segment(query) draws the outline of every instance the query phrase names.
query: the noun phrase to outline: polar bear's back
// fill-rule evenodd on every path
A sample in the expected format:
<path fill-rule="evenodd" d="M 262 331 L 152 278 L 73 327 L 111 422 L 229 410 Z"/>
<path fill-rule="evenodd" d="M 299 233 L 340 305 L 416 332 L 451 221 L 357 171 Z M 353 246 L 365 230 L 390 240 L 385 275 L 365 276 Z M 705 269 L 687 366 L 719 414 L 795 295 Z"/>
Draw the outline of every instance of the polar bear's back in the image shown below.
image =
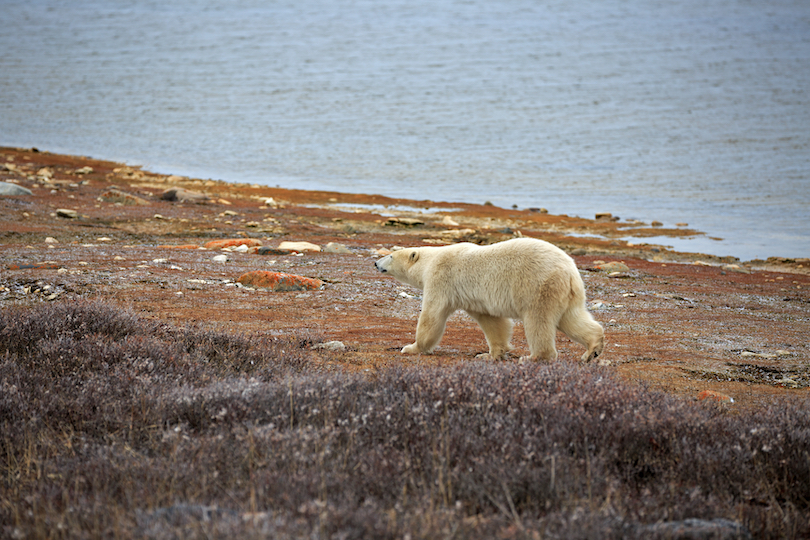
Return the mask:
<path fill-rule="evenodd" d="M 433 284 L 444 295 L 451 295 L 450 302 L 454 308 L 506 317 L 519 318 L 540 303 L 546 303 L 567 305 L 571 302 L 584 302 L 584 287 L 574 261 L 560 249 L 550 243 L 535 239 L 520 238 L 485 246 L 465 243 L 438 249 L 439 256 L 433 260 Z"/>

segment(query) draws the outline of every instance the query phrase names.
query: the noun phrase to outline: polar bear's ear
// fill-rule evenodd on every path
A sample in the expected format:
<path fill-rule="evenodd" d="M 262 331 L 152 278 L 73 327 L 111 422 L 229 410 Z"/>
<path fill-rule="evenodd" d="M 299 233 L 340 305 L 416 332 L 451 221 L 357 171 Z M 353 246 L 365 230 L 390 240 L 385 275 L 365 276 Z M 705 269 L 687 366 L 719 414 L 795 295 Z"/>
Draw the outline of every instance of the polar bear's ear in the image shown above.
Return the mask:
<path fill-rule="evenodd" d="M 409 262 L 412 264 L 416 262 L 419 258 L 419 252 L 415 250 L 410 253 L 409 258 Z"/>

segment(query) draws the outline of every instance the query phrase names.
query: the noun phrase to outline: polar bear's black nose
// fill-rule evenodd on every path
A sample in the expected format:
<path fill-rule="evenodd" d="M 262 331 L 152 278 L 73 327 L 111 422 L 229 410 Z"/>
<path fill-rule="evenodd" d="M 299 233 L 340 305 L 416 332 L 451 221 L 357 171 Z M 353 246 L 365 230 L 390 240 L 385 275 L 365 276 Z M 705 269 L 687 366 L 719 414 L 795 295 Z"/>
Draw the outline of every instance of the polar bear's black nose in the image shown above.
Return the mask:
<path fill-rule="evenodd" d="M 378 260 L 377 262 L 376 260 L 374 264 L 376 269 L 382 273 L 386 273 L 387 271 L 378 264 Z"/>

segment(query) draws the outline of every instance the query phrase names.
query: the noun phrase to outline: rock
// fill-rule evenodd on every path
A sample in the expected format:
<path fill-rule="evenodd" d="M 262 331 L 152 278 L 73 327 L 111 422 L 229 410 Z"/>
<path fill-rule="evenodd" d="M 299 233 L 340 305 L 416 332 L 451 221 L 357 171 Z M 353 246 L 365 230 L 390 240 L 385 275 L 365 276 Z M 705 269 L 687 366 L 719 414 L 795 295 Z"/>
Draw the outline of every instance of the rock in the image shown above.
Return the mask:
<path fill-rule="evenodd" d="M 46 167 L 39 169 L 36 174 L 37 177 L 49 179 L 53 177 L 53 171 L 50 169 Z"/>
<path fill-rule="evenodd" d="M 256 253 L 260 255 L 288 255 L 293 252 L 290 250 L 284 249 L 280 249 L 275 247 L 267 246 L 262 246 L 257 248 Z"/>
<path fill-rule="evenodd" d="M 697 399 L 700 400 L 704 400 L 708 399 L 719 402 L 723 402 L 734 403 L 734 399 L 728 395 L 718 392 L 710 390 L 704 390 L 698 394 Z"/>
<path fill-rule="evenodd" d="M 321 247 L 317 245 L 307 242 L 294 242 L 284 241 L 279 244 L 278 248 L 282 250 L 288 250 L 298 252 L 312 251 L 317 252 L 321 252 Z"/>
<path fill-rule="evenodd" d="M 208 249 L 219 249 L 236 247 L 245 245 L 247 247 L 261 246 L 263 244 L 260 240 L 248 238 L 240 238 L 236 239 L 223 239 L 211 241 L 204 244 L 204 247 Z"/>
<path fill-rule="evenodd" d="M 461 238 L 465 236 L 469 236 L 477 232 L 473 229 L 449 229 L 451 230 L 440 231 L 438 234 L 443 237 L 448 238 Z"/>
<path fill-rule="evenodd" d="M 317 279 L 294 275 L 268 271 L 252 271 L 240 276 L 237 282 L 245 286 L 267 289 L 277 292 L 282 292 L 308 290 L 315 290 L 319 289 L 323 286 L 323 282 Z"/>
<path fill-rule="evenodd" d="M 595 213 L 595 219 L 598 220 L 612 220 L 613 218 L 612 213 L 606 212 Z"/>
<path fill-rule="evenodd" d="M 52 237 L 46 237 L 45 242 L 45 243 L 52 244 L 59 243 L 57 242 L 59 241 Z"/>
<path fill-rule="evenodd" d="M 730 264 L 722 266 L 722 270 L 729 272 L 733 272 L 747 274 L 751 274 L 751 272 L 748 268 L 735 264 Z"/>
<path fill-rule="evenodd" d="M 449 226 L 459 226 L 459 223 L 455 221 L 451 218 L 448 216 L 444 216 L 441 222 L 442 225 Z"/>
<path fill-rule="evenodd" d="M 0 195 L 7 195 L 11 196 L 22 195 L 33 195 L 32 191 L 28 189 L 13 183 L 4 182 L 0 182 Z"/>
<path fill-rule="evenodd" d="M 688 227 L 688 223 L 684 222 L 679 222 L 675 224 L 678 227 Z"/>
<path fill-rule="evenodd" d="M 329 342 L 320 343 L 313 346 L 312 349 L 318 350 L 335 351 L 339 351 L 341 352 L 347 349 L 346 345 L 340 341 L 327 341 Z"/>
<path fill-rule="evenodd" d="M 651 226 L 654 227 L 662 227 L 663 225 L 663 223 L 659 221 L 652 221 Z"/>
<path fill-rule="evenodd" d="M 339 243 L 331 242 L 325 246 L 324 251 L 325 253 L 346 254 L 350 254 L 353 252 L 344 245 Z"/>
<path fill-rule="evenodd" d="M 639 536 L 659 539 L 686 540 L 709 539 L 716 540 L 749 540 L 753 538 L 751 532 L 743 525 L 737 522 L 721 518 L 707 520 L 692 518 L 681 521 L 662 522 L 650 524 L 638 524 L 632 527 Z"/>
<path fill-rule="evenodd" d="M 187 202 L 202 203 L 210 201 L 209 197 L 205 194 L 188 190 L 184 188 L 177 187 L 165 190 L 162 194 L 161 199 L 174 202 Z"/>
<path fill-rule="evenodd" d="M 752 358 L 750 357 L 756 358 L 773 359 L 778 357 L 778 354 L 758 353 L 745 350 L 740 353 L 740 357 L 747 358 Z"/>
<path fill-rule="evenodd" d="M 74 174 L 79 175 L 84 175 L 89 174 L 94 172 L 93 168 L 89 166 L 85 166 L 80 168 L 73 171 Z"/>
<path fill-rule="evenodd" d="M 621 272 L 628 272 L 630 271 L 629 267 L 625 264 L 621 262 L 614 261 L 597 265 L 596 268 L 600 270 L 608 273 Z"/>
<path fill-rule="evenodd" d="M 224 255 L 220 255 L 214 256 L 212 260 L 215 262 L 224 263 L 225 263 L 229 260 L 227 256 L 227 255 L 222 254 Z"/>
<path fill-rule="evenodd" d="M 536 213 L 547 214 L 548 210 L 545 208 L 530 207 L 528 210 L 529 212 Z"/>
<path fill-rule="evenodd" d="M 129 205 L 146 205 L 150 203 L 143 198 L 115 189 L 109 189 L 97 198 L 100 201 L 114 204 Z"/>
<path fill-rule="evenodd" d="M 79 217 L 77 210 L 67 209 L 57 209 L 55 214 L 59 217 L 70 219 L 75 219 Z"/>
<path fill-rule="evenodd" d="M 587 250 L 583 248 L 576 248 L 570 252 L 570 255 L 575 256 L 583 256 L 587 254 Z"/>
<path fill-rule="evenodd" d="M 399 226 L 412 227 L 424 225 L 424 221 L 414 218 L 410 218 L 390 217 L 385 224 L 387 226 Z"/>
<path fill-rule="evenodd" d="M 184 245 L 160 245 L 156 246 L 157 248 L 168 249 L 200 249 L 200 246 L 199 246 L 195 244 L 186 244 Z"/>

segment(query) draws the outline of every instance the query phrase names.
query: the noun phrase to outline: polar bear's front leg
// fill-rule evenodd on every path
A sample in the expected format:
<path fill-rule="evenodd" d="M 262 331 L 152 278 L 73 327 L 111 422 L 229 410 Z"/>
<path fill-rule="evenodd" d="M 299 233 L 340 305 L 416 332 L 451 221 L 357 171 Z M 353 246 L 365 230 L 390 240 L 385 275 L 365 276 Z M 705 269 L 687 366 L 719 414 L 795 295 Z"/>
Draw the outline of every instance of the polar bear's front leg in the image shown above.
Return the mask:
<path fill-rule="evenodd" d="M 468 314 L 477 322 L 484 332 L 489 348 L 489 355 L 494 360 L 504 359 L 513 348 L 510 342 L 513 326 L 511 319 L 503 317 L 497 317 L 477 312 L 467 311 Z"/>
<path fill-rule="evenodd" d="M 423 299 L 422 311 L 419 317 L 416 333 L 416 342 L 407 346 L 402 349 L 402 353 L 408 354 L 429 353 L 437 346 L 440 341 L 445 329 L 447 320 L 453 311 L 444 306 L 433 306 L 427 301 L 428 297 L 426 295 Z"/>

